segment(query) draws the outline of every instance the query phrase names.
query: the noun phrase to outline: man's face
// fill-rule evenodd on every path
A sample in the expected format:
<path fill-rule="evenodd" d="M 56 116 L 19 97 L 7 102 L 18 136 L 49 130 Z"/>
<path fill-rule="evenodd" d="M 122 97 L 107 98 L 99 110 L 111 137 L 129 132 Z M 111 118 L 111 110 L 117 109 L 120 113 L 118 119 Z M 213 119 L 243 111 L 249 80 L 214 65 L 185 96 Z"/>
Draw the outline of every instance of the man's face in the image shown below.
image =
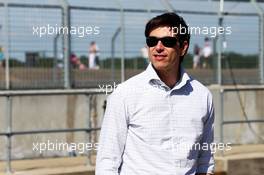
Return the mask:
<path fill-rule="evenodd" d="M 152 47 L 149 47 L 149 57 L 152 64 L 155 68 L 157 71 L 161 71 L 176 70 L 179 68 L 180 60 L 180 56 L 184 54 L 184 49 L 179 47 L 179 43 L 177 40 L 177 43 L 172 47 L 165 47 L 163 43 L 160 41 L 158 41 L 157 45 Z M 155 37 L 159 38 L 168 37 L 172 37 L 172 32 L 169 27 L 163 26 L 164 27 L 159 27 L 151 31 L 149 37 Z"/>

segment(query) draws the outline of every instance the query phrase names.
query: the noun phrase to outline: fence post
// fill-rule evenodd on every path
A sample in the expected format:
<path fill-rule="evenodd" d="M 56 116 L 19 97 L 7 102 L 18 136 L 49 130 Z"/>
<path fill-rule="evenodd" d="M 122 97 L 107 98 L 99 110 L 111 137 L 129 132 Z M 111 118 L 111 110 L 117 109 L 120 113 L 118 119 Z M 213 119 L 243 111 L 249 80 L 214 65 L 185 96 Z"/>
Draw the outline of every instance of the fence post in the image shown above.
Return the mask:
<path fill-rule="evenodd" d="M 70 67 L 69 60 L 71 51 L 70 44 L 70 32 L 66 33 L 63 33 L 63 43 L 64 67 L 64 88 L 68 89 L 71 88 L 70 71 Z M 67 29 L 69 30 L 70 28 L 70 11 L 69 6 L 67 2 L 68 1 L 62 1 L 62 15 L 63 27 L 69 28 Z"/>
<path fill-rule="evenodd" d="M 10 89 L 10 77 L 9 60 L 9 15 L 8 4 L 8 0 L 6 0 L 4 5 L 5 7 L 5 14 L 4 29 L 4 33 L 6 33 L 5 42 L 5 50 L 4 48 L 5 52 L 5 74 L 6 88 L 7 90 Z"/>
<path fill-rule="evenodd" d="M 224 126 L 224 88 L 223 90 L 221 86 L 220 89 L 220 121 L 221 119 L 220 126 L 220 143 L 222 144 L 224 141 L 224 132 L 223 134 L 224 130 L 223 128 Z M 223 155 L 223 149 L 221 152 L 221 155 Z"/>
<path fill-rule="evenodd" d="M 85 97 L 86 95 L 86 101 L 88 109 L 86 122 L 87 124 L 87 129 L 91 128 L 91 119 L 90 121 L 91 113 L 91 95 L 86 94 Z M 92 160 L 91 159 L 91 150 L 88 150 L 87 155 L 87 160 L 86 165 L 91 165 Z M 86 132 L 86 139 L 87 143 L 91 143 L 91 132 Z"/>
<path fill-rule="evenodd" d="M 260 30 L 259 35 L 260 33 L 259 49 L 259 68 L 260 80 L 260 84 L 264 84 L 264 47 L 263 49 L 264 45 L 264 14 L 261 14 L 259 17 L 260 21 L 259 28 Z"/>
<path fill-rule="evenodd" d="M 58 78 L 57 74 L 58 72 L 57 68 L 58 64 L 57 66 L 58 62 L 58 56 L 57 54 L 58 50 L 58 46 L 57 42 L 60 35 L 61 34 L 57 34 L 54 38 L 53 43 L 53 54 L 54 58 L 53 63 L 53 77 L 52 75 L 53 79 L 53 82 L 56 83 L 57 83 L 59 79 Z"/>
<path fill-rule="evenodd" d="M 255 1 L 257 0 L 251 0 L 252 5 L 253 5 L 257 12 L 259 16 L 259 36 L 260 39 L 259 44 L 259 67 L 260 83 L 263 84 L 264 84 L 264 11 L 260 5 Z"/>
<path fill-rule="evenodd" d="M 114 60 L 115 52 L 115 41 L 119 33 L 120 33 L 121 27 L 118 27 L 113 36 L 112 35 L 111 44 L 111 59 L 112 57 L 111 62 L 111 76 L 113 83 L 115 80 L 115 64 Z"/>
<path fill-rule="evenodd" d="M 121 19 L 120 17 L 121 30 L 122 34 L 121 32 L 121 82 L 124 82 L 125 80 L 125 31 L 124 16 L 124 10 L 123 6 L 121 2 L 121 0 L 117 0 L 117 2 L 120 8 L 120 13 Z"/>
<path fill-rule="evenodd" d="M 221 35 L 218 35 L 218 54 L 217 69 L 217 82 L 220 86 L 222 83 L 222 64 L 221 66 L 222 62 L 222 39 Z M 220 1 L 219 16 L 218 23 L 219 27 L 222 27 L 223 25 L 223 2 L 224 4 L 223 0 Z"/>
<path fill-rule="evenodd" d="M 11 164 L 12 156 L 11 158 L 12 154 L 11 150 L 12 148 L 11 140 L 12 134 L 12 97 L 8 96 L 7 95 L 6 108 L 6 117 L 7 135 L 6 139 L 7 138 L 6 150 L 7 154 L 6 156 L 7 156 L 6 173 L 11 174 L 12 170 Z"/>

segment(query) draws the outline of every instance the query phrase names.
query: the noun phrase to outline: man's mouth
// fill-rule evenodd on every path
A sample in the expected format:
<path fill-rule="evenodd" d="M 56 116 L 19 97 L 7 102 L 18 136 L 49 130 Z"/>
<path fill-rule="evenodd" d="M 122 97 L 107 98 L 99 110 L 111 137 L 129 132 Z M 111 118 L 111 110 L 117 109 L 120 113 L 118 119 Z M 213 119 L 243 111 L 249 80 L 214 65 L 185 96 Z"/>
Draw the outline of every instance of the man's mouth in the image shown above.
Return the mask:
<path fill-rule="evenodd" d="M 165 54 L 155 54 L 153 55 L 155 60 L 160 61 L 166 58 L 168 56 Z"/>

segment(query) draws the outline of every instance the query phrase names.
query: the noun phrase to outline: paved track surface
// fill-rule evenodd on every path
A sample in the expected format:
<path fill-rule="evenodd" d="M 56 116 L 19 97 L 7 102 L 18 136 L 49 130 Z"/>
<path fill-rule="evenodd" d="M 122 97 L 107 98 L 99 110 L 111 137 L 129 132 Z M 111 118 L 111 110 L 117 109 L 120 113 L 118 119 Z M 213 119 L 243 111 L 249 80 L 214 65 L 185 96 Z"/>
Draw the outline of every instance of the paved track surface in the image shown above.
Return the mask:
<path fill-rule="evenodd" d="M 222 155 L 219 151 L 215 156 L 216 162 L 216 171 L 215 175 L 264 175 L 264 145 L 242 145 L 240 146 L 233 146 L 231 151 L 225 152 Z M 13 173 L 15 175 L 94 175 L 94 166 L 86 166 L 87 159 L 84 157 L 76 157 L 74 158 L 52 158 L 46 159 L 26 160 L 22 160 L 12 161 Z M 0 175 L 7 174 L 4 173 L 6 162 L 0 162 Z"/>

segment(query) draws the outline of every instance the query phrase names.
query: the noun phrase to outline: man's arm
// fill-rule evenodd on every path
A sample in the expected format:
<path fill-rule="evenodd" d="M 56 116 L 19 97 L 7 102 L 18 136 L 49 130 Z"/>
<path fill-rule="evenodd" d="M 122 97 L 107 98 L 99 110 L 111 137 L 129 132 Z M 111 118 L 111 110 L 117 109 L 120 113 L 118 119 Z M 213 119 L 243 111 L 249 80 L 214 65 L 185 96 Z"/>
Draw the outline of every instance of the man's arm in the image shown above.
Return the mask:
<path fill-rule="evenodd" d="M 124 102 L 118 93 L 113 92 L 108 99 L 106 111 L 104 117 L 100 135 L 99 148 L 97 153 L 96 168 L 96 175 L 118 175 L 119 173 L 118 171 L 122 162 L 122 156 L 126 140 L 128 123 L 127 120 L 127 116 Z"/>
<path fill-rule="evenodd" d="M 196 174 L 199 175 L 207 175 L 213 174 L 214 170 L 214 159 L 213 154 L 211 149 L 211 145 L 214 139 L 214 110 L 211 93 L 208 97 L 208 110 L 207 117 L 204 123 L 203 135 L 200 143 L 202 147 L 203 148 L 203 145 L 207 145 L 207 148 L 206 146 L 204 147 L 209 149 L 201 149 L 199 152 L 199 155 L 197 163 L 198 163 L 197 172 Z"/>

